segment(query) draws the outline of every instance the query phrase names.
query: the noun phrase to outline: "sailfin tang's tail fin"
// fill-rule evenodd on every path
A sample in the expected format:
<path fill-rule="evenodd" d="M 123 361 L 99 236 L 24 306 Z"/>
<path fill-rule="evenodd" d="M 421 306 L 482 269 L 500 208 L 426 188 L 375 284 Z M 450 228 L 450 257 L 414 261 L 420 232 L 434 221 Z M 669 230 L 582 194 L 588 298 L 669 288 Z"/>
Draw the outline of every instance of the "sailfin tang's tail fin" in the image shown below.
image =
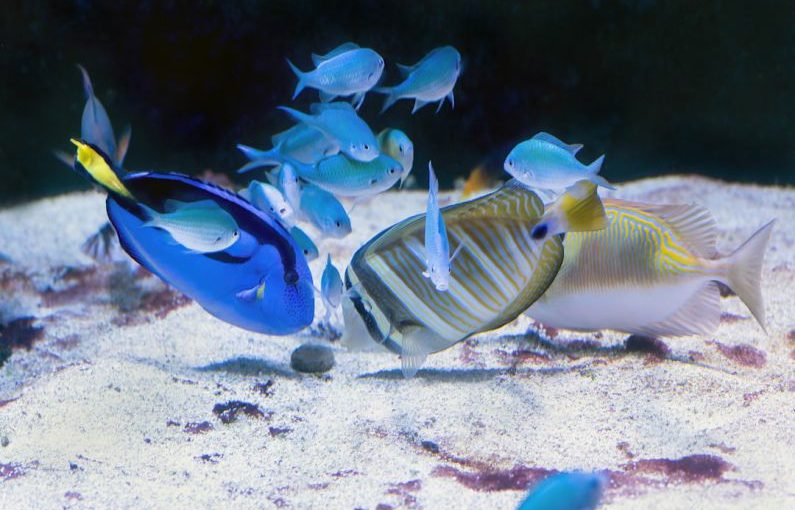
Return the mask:
<path fill-rule="evenodd" d="M 728 261 L 729 263 L 727 281 L 728 286 L 732 289 L 749 309 L 760 325 L 766 330 L 764 304 L 761 292 L 761 273 L 764 256 L 770 237 L 775 220 L 772 220 L 758 230 L 729 256 Z"/>

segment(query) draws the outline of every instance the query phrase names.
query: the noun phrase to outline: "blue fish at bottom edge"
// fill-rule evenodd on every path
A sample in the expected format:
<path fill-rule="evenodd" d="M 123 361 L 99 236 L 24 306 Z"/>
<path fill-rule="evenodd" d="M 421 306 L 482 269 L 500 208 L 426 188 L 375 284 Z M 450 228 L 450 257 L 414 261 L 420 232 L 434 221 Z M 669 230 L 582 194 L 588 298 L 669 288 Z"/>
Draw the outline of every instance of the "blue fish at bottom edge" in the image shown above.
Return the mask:
<path fill-rule="evenodd" d="M 311 273 L 303 253 L 284 226 L 237 195 L 225 189 L 179 174 L 146 172 L 126 175 L 119 178 L 106 156 L 88 144 L 77 142 L 78 150 L 76 168 L 110 191 L 106 203 L 108 215 L 118 235 L 122 247 L 132 258 L 166 282 L 193 299 L 212 315 L 235 326 L 264 334 L 285 335 L 298 331 L 311 324 L 314 316 L 314 288 Z M 212 200 L 233 217 L 240 230 L 240 239 L 225 250 L 213 253 L 196 253 L 170 241 L 166 232 L 144 226 L 149 218 L 141 204 L 157 210 L 164 210 L 166 200 L 189 202 Z"/>
<path fill-rule="evenodd" d="M 516 510 L 593 510 L 597 508 L 608 480 L 605 475 L 598 473 L 564 472 L 550 476 L 535 486 L 524 501 L 520 505 Z"/>

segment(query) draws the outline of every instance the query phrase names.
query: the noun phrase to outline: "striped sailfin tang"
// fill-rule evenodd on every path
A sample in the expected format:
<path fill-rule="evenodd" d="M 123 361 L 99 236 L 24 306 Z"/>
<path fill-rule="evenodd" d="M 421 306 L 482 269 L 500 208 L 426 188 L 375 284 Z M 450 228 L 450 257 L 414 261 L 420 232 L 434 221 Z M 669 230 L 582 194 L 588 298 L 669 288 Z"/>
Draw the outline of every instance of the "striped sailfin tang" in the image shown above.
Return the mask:
<path fill-rule="evenodd" d="M 543 213 L 543 205 L 534 193 L 513 181 L 497 191 L 469 202 L 449 206 L 441 210 L 447 228 L 451 253 L 462 248 L 452 263 L 449 291 L 438 292 L 430 280 L 421 276 L 425 266 L 423 239 L 424 215 L 413 216 L 379 234 L 355 254 L 348 272 L 348 283 L 363 301 L 368 301 L 365 320 L 371 335 L 394 351 L 400 353 L 401 337 L 406 330 L 426 328 L 435 334 L 434 350 L 445 348 L 475 333 L 498 327 L 512 320 L 534 302 L 552 282 L 563 258 L 562 243 L 557 235 L 540 245 L 530 237 L 531 230 Z"/>
<path fill-rule="evenodd" d="M 702 209 L 690 206 L 654 206 L 613 199 L 605 199 L 604 204 L 609 223 L 608 228 L 599 231 L 568 233 L 565 240 L 566 256 L 556 283 L 566 292 L 597 288 L 610 288 L 629 285 L 645 287 L 668 281 L 672 276 L 698 273 L 705 270 L 701 261 L 701 253 L 695 250 L 694 245 L 704 252 L 714 252 L 714 234 L 709 228 L 714 226 L 710 215 L 702 215 Z M 682 232 L 691 236 L 686 238 L 676 227 L 680 224 L 686 225 Z M 661 210 L 669 212 L 670 216 L 660 215 Z M 703 238 L 698 235 L 705 232 L 709 233 Z M 670 224 L 667 218 L 671 218 L 675 221 Z"/>

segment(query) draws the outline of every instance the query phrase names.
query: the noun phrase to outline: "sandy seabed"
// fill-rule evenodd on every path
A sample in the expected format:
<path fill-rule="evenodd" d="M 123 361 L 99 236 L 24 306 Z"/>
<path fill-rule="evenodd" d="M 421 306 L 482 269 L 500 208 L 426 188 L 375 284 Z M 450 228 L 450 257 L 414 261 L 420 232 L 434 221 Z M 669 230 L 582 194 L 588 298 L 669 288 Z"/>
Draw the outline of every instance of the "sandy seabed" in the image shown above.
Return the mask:
<path fill-rule="evenodd" d="M 795 508 L 795 189 L 728 184 L 694 177 L 667 177 L 624 184 L 613 196 L 659 203 L 699 203 L 712 211 L 719 225 L 719 252 L 728 253 L 771 218 L 778 218 L 762 272 L 769 331 L 765 334 L 736 297 L 723 298 L 721 324 L 714 336 L 627 342 L 625 335 L 541 330 L 525 316 L 499 330 L 477 336 L 431 357 L 415 379 L 402 380 L 397 356 L 346 352 L 334 341 L 337 366 L 323 376 L 299 375 L 288 367 L 291 350 L 305 341 L 328 342 L 318 327 L 292 337 L 269 337 L 243 331 L 221 322 L 127 261 L 98 266 L 80 251 L 81 242 L 106 221 L 102 194 L 90 192 L 66 195 L 0 211 L 0 250 L 11 262 L 0 262 L 0 322 L 12 355 L 0 370 L 0 508 L 271 508 L 515 508 L 529 485 L 557 470 L 604 470 L 610 477 L 603 509 Z M 356 248 L 381 229 L 424 208 L 424 192 L 388 193 L 354 210 L 352 236 L 320 243 L 321 252 L 330 252 L 342 271 Z M 311 265 L 317 279 L 324 263 L 323 256 Z"/>

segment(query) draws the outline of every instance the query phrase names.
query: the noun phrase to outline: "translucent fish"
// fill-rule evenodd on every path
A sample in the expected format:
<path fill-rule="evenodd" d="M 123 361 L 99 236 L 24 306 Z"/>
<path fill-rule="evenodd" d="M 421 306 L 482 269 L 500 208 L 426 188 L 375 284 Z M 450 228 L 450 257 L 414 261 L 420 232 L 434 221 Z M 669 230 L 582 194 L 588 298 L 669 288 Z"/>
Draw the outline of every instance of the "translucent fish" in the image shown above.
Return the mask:
<path fill-rule="evenodd" d="M 330 253 L 327 257 L 327 262 L 321 277 L 321 297 L 326 311 L 324 321 L 328 322 L 333 312 L 340 306 L 343 293 L 343 286 L 339 271 L 334 266 L 331 261 Z"/>
<path fill-rule="evenodd" d="M 461 71 L 461 56 L 457 50 L 451 46 L 445 46 L 434 49 L 413 66 L 397 65 L 405 78 L 403 82 L 392 87 L 385 87 L 375 88 L 374 92 L 385 93 L 386 97 L 382 111 L 384 111 L 397 101 L 404 98 L 411 99 L 415 101 L 412 113 L 429 103 L 438 101 L 437 113 L 441 108 L 445 99 L 449 100 L 453 108 L 455 104 L 453 90 Z"/>
<path fill-rule="evenodd" d="M 296 226 L 290 227 L 290 233 L 293 237 L 301 249 L 307 261 L 311 262 L 319 257 L 319 251 L 316 245 L 311 239 L 303 230 Z"/>
<path fill-rule="evenodd" d="M 372 49 L 355 47 L 349 43 L 333 50 L 324 56 L 312 56 L 316 67 L 313 71 L 304 72 L 299 69 L 288 59 L 288 64 L 298 79 L 293 99 L 297 97 L 305 87 L 318 89 L 322 102 L 332 101 L 339 96 L 345 97 L 353 95 L 353 102 L 356 109 L 360 107 L 364 100 L 365 95 L 380 79 L 384 69 L 384 59 Z"/>
<path fill-rule="evenodd" d="M 310 108 L 310 115 L 288 107 L 280 106 L 279 109 L 289 114 L 296 122 L 303 123 L 319 131 L 339 146 L 339 150 L 351 158 L 359 161 L 366 162 L 373 160 L 379 155 L 377 139 L 370 128 L 356 113 L 350 104 L 343 102 L 335 102 L 331 103 L 315 103 Z"/>
<path fill-rule="evenodd" d="M 545 294 L 527 311 L 528 315 L 550 327 L 580 330 L 597 330 L 608 329 L 650 336 L 676 336 L 711 333 L 719 326 L 720 308 L 718 281 L 732 288 L 746 305 L 763 328 L 765 324 L 764 306 L 760 290 L 761 268 L 773 221 L 762 227 L 728 257 L 718 257 L 715 247 L 716 227 L 712 216 L 702 207 L 687 205 L 654 205 L 607 199 L 603 202 L 611 225 L 602 231 L 566 234 L 564 241 L 565 255 L 560 273 Z"/>
<path fill-rule="evenodd" d="M 448 237 L 444 219 L 440 212 L 438 202 L 438 182 L 431 163 L 429 161 L 429 188 L 426 211 L 424 233 L 425 262 L 426 266 L 423 276 L 430 279 L 438 291 L 447 291 L 449 287 L 451 261 L 455 256 L 451 257 Z M 464 245 L 460 243 L 457 251 Z"/>
<path fill-rule="evenodd" d="M 548 133 L 542 132 L 530 139 L 522 142 L 513 148 L 505 159 L 504 166 L 505 171 L 524 184 L 533 188 L 558 194 L 576 182 L 582 180 L 588 180 L 599 186 L 614 189 L 602 176 L 598 175 L 604 159 L 604 155 L 598 158 L 589 165 L 584 165 L 577 160 L 575 156 L 582 146 L 566 144 Z"/>
<path fill-rule="evenodd" d="M 85 142 L 74 140 L 77 146 L 76 169 L 108 191 L 107 208 L 110 221 L 118 234 L 121 246 L 139 264 L 191 298 L 216 317 L 238 327 L 267 334 L 284 335 L 296 332 L 311 324 L 314 316 L 314 288 L 311 274 L 302 251 L 281 222 L 230 191 L 180 174 L 145 172 L 121 176 L 114 171 L 109 157 Z M 211 253 L 200 253 L 189 251 L 171 241 L 171 236 L 165 231 L 145 226 L 149 217 L 142 205 L 155 210 L 168 210 L 168 200 L 190 203 L 211 200 L 233 218 L 240 231 L 240 239 L 225 250 Z"/>
<path fill-rule="evenodd" d="M 425 261 L 423 242 L 424 215 L 418 215 L 402 221 L 380 233 L 357 250 L 345 274 L 346 297 L 342 300 L 345 323 L 344 342 L 352 349 L 366 348 L 370 344 L 378 344 L 401 356 L 404 376 L 410 377 L 419 369 L 428 354 L 445 349 L 474 334 L 497 328 L 512 321 L 538 299 L 552 282 L 563 259 L 563 247 L 560 236 L 551 236 L 538 243 L 530 237 L 532 229 L 543 215 L 543 205 L 537 195 L 516 181 L 511 181 L 497 191 L 478 199 L 441 208 L 441 213 L 446 225 L 451 249 L 461 251 L 456 257 L 447 292 L 438 292 L 432 282 L 422 277 Z M 593 216 L 605 216 L 600 202 L 591 202 Z"/>
<path fill-rule="evenodd" d="M 401 165 L 403 169 L 399 186 L 403 186 L 411 171 L 413 166 L 414 154 L 414 147 L 412 142 L 406 134 L 399 129 L 388 128 L 381 131 L 377 136 L 380 151 L 398 161 Z"/>
<path fill-rule="evenodd" d="M 262 150 L 238 143 L 237 147 L 250 162 L 237 171 L 243 173 L 254 169 L 279 163 L 285 160 L 294 160 L 302 163 L 313 164 L 325 157 L 339 153 L 339 146 L 335 141 L 331 140 L 319 131 L 304 124 L 298 124 L 272 137 L 273 147 L 268 150 Z"/>
<path fill-rule="evenodd" d="M 604 490 L 608 482 L 607 477 L 599 473 L 564 472 L 550 476 L 533 487 L 526 499 L 520 504 L 517 510 L 595 510 L 599 504 Z"/>
<path fill-rule="evenodd" d="M 161 212 L 141 204 L 149 218 L 144 224 L 145 227 L 159 228 L 167 232 L 179 244 L 192 251 L 202 253 L 211 253 L 225 250 L 237 242 L 240 237 L 240 232 L 234 218 L 213 200 L 205 200 L 194 202 L 183 202 L 175 200 L 166 200 L 165 205 L 170 211 Z"/>
<path fill-rule="evenodd" d="M 294 211 L 292 207 L 285 198 L 280 190 L 274 186 L 260 181 L 252 180 L 249 185 L 244 196 L 248 200 L 256 207 L 262 211 L 268 212 L 278 218 L 287 225 L 291 226 L 293 222 Z"/>

